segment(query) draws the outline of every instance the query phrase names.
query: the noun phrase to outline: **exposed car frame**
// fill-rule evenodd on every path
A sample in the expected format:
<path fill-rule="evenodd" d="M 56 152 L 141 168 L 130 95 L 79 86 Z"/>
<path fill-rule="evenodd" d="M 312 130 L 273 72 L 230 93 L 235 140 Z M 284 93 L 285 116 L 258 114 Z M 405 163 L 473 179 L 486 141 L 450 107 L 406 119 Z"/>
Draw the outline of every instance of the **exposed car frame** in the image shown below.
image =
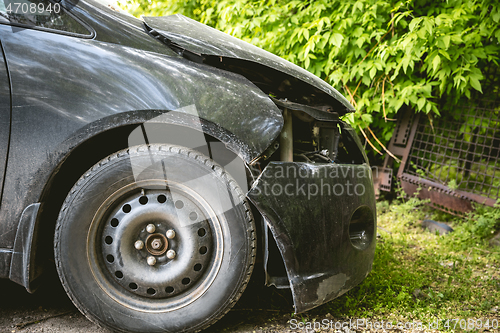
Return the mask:
<path fill-rule="evenodd" d="M 354 130 L 339 117 L 355 110 L 344 97 L 328 84 L 304 70 L 274 55 L 179 15 L 139 20 L 117 12 L 97 2 L 81 1 L 76 4 L 65 0 L 60 5 L 89 32 L 85 35 L 13 24 L 0 17 L 0 43 L 2 54 L 0 61 L 0 278 L 8 278 L 34 292 L 44 268 L 51 264 L 55 226 L 65 199 L 79 179 L 101 160 L 132 147 L 159 144 L 178 145 L 203 153 L 229 171 L 252 204 L 266 275 L 266 284 L 291 289 L 296 313 L 306 311 L 339 296 L 361 282 L 370 271 L 374 255 L 376 222 L 375 201 L 370 168 L 362 146 Z"/>

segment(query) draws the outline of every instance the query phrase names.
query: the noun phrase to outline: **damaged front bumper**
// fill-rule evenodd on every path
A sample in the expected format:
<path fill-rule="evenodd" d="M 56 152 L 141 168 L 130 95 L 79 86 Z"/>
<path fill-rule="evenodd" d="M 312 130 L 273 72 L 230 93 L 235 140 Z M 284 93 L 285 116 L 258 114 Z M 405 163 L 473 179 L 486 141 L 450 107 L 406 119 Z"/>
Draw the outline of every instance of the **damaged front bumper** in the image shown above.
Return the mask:
<path fill-rule="evenodd" d="M 370 167 L 366 164 L 322 164 L 295 162 L 269 162 L 247 195 L 261 213 L 276 242 L 284 262 L 289 285 L 293 296 L 296 314 L 316 307 L 341 295 L 360 283 L 370 272 L 375 252 L 376 222 L 375 198 Z"/>

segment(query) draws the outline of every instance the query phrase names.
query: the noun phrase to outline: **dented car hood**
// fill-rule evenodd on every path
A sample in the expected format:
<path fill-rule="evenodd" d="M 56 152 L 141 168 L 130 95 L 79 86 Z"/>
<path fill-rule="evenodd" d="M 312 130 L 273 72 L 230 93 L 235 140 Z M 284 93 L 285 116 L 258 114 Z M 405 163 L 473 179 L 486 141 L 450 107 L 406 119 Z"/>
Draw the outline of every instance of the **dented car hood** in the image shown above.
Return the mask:
<path fill-rule="evenodd" d="M 271 75 L 278 76 L 276 71 L 283 73 L 300 81 L 313 88 L 318 96 L 323 94 L 327 95 L 328 99 L 318 98 L 325 105 L 325 101 L 332 106 L 334 111 L 341 115 L 355 111 L 354 107 L 348 102 L 346 98 L 335 89 L 324 81 L 306 70 L 262 49 L 191 19 L 179 14 L 161 17 L 141 17 L 148 29 L 167 39 L 169 43 L 179 48 L 201 56 L 208 56 L 219 57 L 221 63 L 224 57 L 230 60 L 240 59 L 248 63 L 258 65 L 257 71 L 261 68 L 269 68 Z M 284 80 L 284 84 L 290 84 Z"/>

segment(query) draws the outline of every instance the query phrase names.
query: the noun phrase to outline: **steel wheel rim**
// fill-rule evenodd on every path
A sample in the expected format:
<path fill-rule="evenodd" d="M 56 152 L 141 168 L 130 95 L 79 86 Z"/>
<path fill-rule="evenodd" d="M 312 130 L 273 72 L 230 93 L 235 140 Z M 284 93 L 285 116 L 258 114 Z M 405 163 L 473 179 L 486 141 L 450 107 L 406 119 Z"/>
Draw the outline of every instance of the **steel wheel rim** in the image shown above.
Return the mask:
<path fill-rule="evenodd" d="M 116 301 L 128 307 L 143 311 L 152 312 L 171 311 L 190 304 L 203 295 L 213 282 L 221 266 L 223 250 L 223 228 L 217 215 L 205 200 L 188 187 L 174 182 L 162 180 L 144 180 L 124 186 L 108 197 L 102 204 L 93 218 L 87 239 L 87 254 L 92 273 L 104 292 Z M 163 254 L 152 254 L 147 247 L 148 238 L 157 235 L 166 235 L 168 230 L 174 230 L 176 235 L 171 239 L 166 237 L 168 244 Z M 136 240 L 144 241 L 144 247 L 139 250 L 133 246 Z M 169 250 L 174 250 L 177 255 L 173 260 L 166 257 Z M 148 257 L 156 257 L 156 264 L 151 266 L 147 264 Z M 148 232 L 147 227 L 151 224 L 155 226 L 154 232 Z M 175 205 L 179 200 L 184 204 Z M 114 259 L 109 259 L 110 254 Z"/>

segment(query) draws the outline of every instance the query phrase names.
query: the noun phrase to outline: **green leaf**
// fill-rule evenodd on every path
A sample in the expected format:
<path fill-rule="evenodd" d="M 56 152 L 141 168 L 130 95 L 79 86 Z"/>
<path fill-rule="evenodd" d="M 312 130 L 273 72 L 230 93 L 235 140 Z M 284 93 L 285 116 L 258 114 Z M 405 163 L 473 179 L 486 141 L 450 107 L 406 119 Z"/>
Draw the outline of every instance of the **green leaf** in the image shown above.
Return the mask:
<path fill-rule="evenodd" d="M 492 15 L 492 18 L 494 22 L 499 23 L 500 21 L 500 12 L 497 7 L 497 12 Z"/>
<path fill-rule="evenodd" d="M 397 98 L 396 103 L 394 107 L 395 111 L 398 111 L 402 106 L 404 102 L 404 99 L 400 99 L 402 98 L 398 99 Z"/>
<path fill-rule="evenodd" d="M 353 14 L 357 11 L 355 10 L 363 11 L 363 3 L 362 1 L 358 1 L 353 5 L 352 14 Z"/>
<path fill-rule="evenodd" d="M 443 38 L 443 41 L 446 49 L 448 49 L 450 44 L 451 37 L 449 35 L 445 35 Z"/>
<path fill-rule="evenodd" d="M 457 34 L 454 34 L 450 36 L 452 42 L 456 44 L 460 44 L 463 43 L 463 40 L 461 36 Z"/>
<path fill-rule="evenodd" d="M 426 100 L 423 96 L 422 98 L 418 99 L 417 104 L 418 110 L 422 110 L 422 109 L 426 102 Z"/>
<path fill-rule="evenodd" d="M 443 50 L 439 50 L 439 53 L 444 56 L 444 57 L 450 61 L 451 61 L 451 58 L 447 52 Z"/>
<path fill-rule="evenodd" d="M 371 82 L 371 80 L 369 76 L 368 75 L 364 75 L 362 79 L 363 84 L 367 86 L 370 86 Z"/>
<path fill-rule="evenodd" d="M 304 38 L 305 36 L 306 41 L 310 40 L 309 39 L 309 30 L 305 28 L 302 30 L 302 31 Z"/>
<path fill-rule="evenodd" d="M 365 40 L 365 38 L 363 37 L 361 37 L 357 39 L 355 43 L 355 45 L 356 45 L 360 48 L 362 47 Z"/>
<path fill-rule="evenodd" d="M 304 67 L 307 69 L 309 67 L 310 63 L 310 58 L 308 57 L 306 57 L 304 63 Z"/>
<path fill-rule="evenodd" d="M 368 124 L 372 123 L 372 115 L 370 114 L 365 114 L 367 113 L 363 114 L 362 113 L 361 117 L 364 122 Z"/>
<path fill-rule="evenodd" d="M 424 24 L 425 28 L 429 35 L 433 35 L 433 21 L 432 17 L 427 18 L 427 17 L 423 19 Z"/>
<path fill-rule="evenodd" d="M 408 65 L 409 65 L 411 59 L 407 56 L 405 56 L 402 60 L 402 64 L 404 73 L 406 74 Z"/>
<path fill-rule="evenodd" d="M 422 18 L 415 18 L 410 22 L 409 27 L 410 32 L 413 32 L 415 28 L 422 20 Z"/>
<path fill-rule="evenodd" d="M 355 28 L 353 32 L 352 31 L 351 36 L 358 37 L 358 38 L 361 37 L 364 31 L 365 30 L 361 27 L 356 27 L 358 28 Z"/>
<path fill-rule="evenodd" d="M 432 107 L 431 103 L 427 103 L 426 105 L 425 112 L 428 113 L 430 112 Z"/>
<path fill-rule="evenodd" d="M 441 63 L 441 57 L 440 59 L 439 55 L 436 55 L 433 60 L 432 62 L 433 68 L 433 72 L 435 73 L 439 67 L 439 66 Z"/>
<path fill-rule="evenodd" d="M 482 93 L 482 90 L 481 85 L 478 79 L 472 76 L 470 78 L 470 83 L 473 88 Z"/>
<path fill-rule="evenodd" d="M 337 47 L 341 47 L 343 39 L 344 39 L 343 35 L 339 33 L 333 33 L 330 38 L 330 44 L 331 44 Z"/>

